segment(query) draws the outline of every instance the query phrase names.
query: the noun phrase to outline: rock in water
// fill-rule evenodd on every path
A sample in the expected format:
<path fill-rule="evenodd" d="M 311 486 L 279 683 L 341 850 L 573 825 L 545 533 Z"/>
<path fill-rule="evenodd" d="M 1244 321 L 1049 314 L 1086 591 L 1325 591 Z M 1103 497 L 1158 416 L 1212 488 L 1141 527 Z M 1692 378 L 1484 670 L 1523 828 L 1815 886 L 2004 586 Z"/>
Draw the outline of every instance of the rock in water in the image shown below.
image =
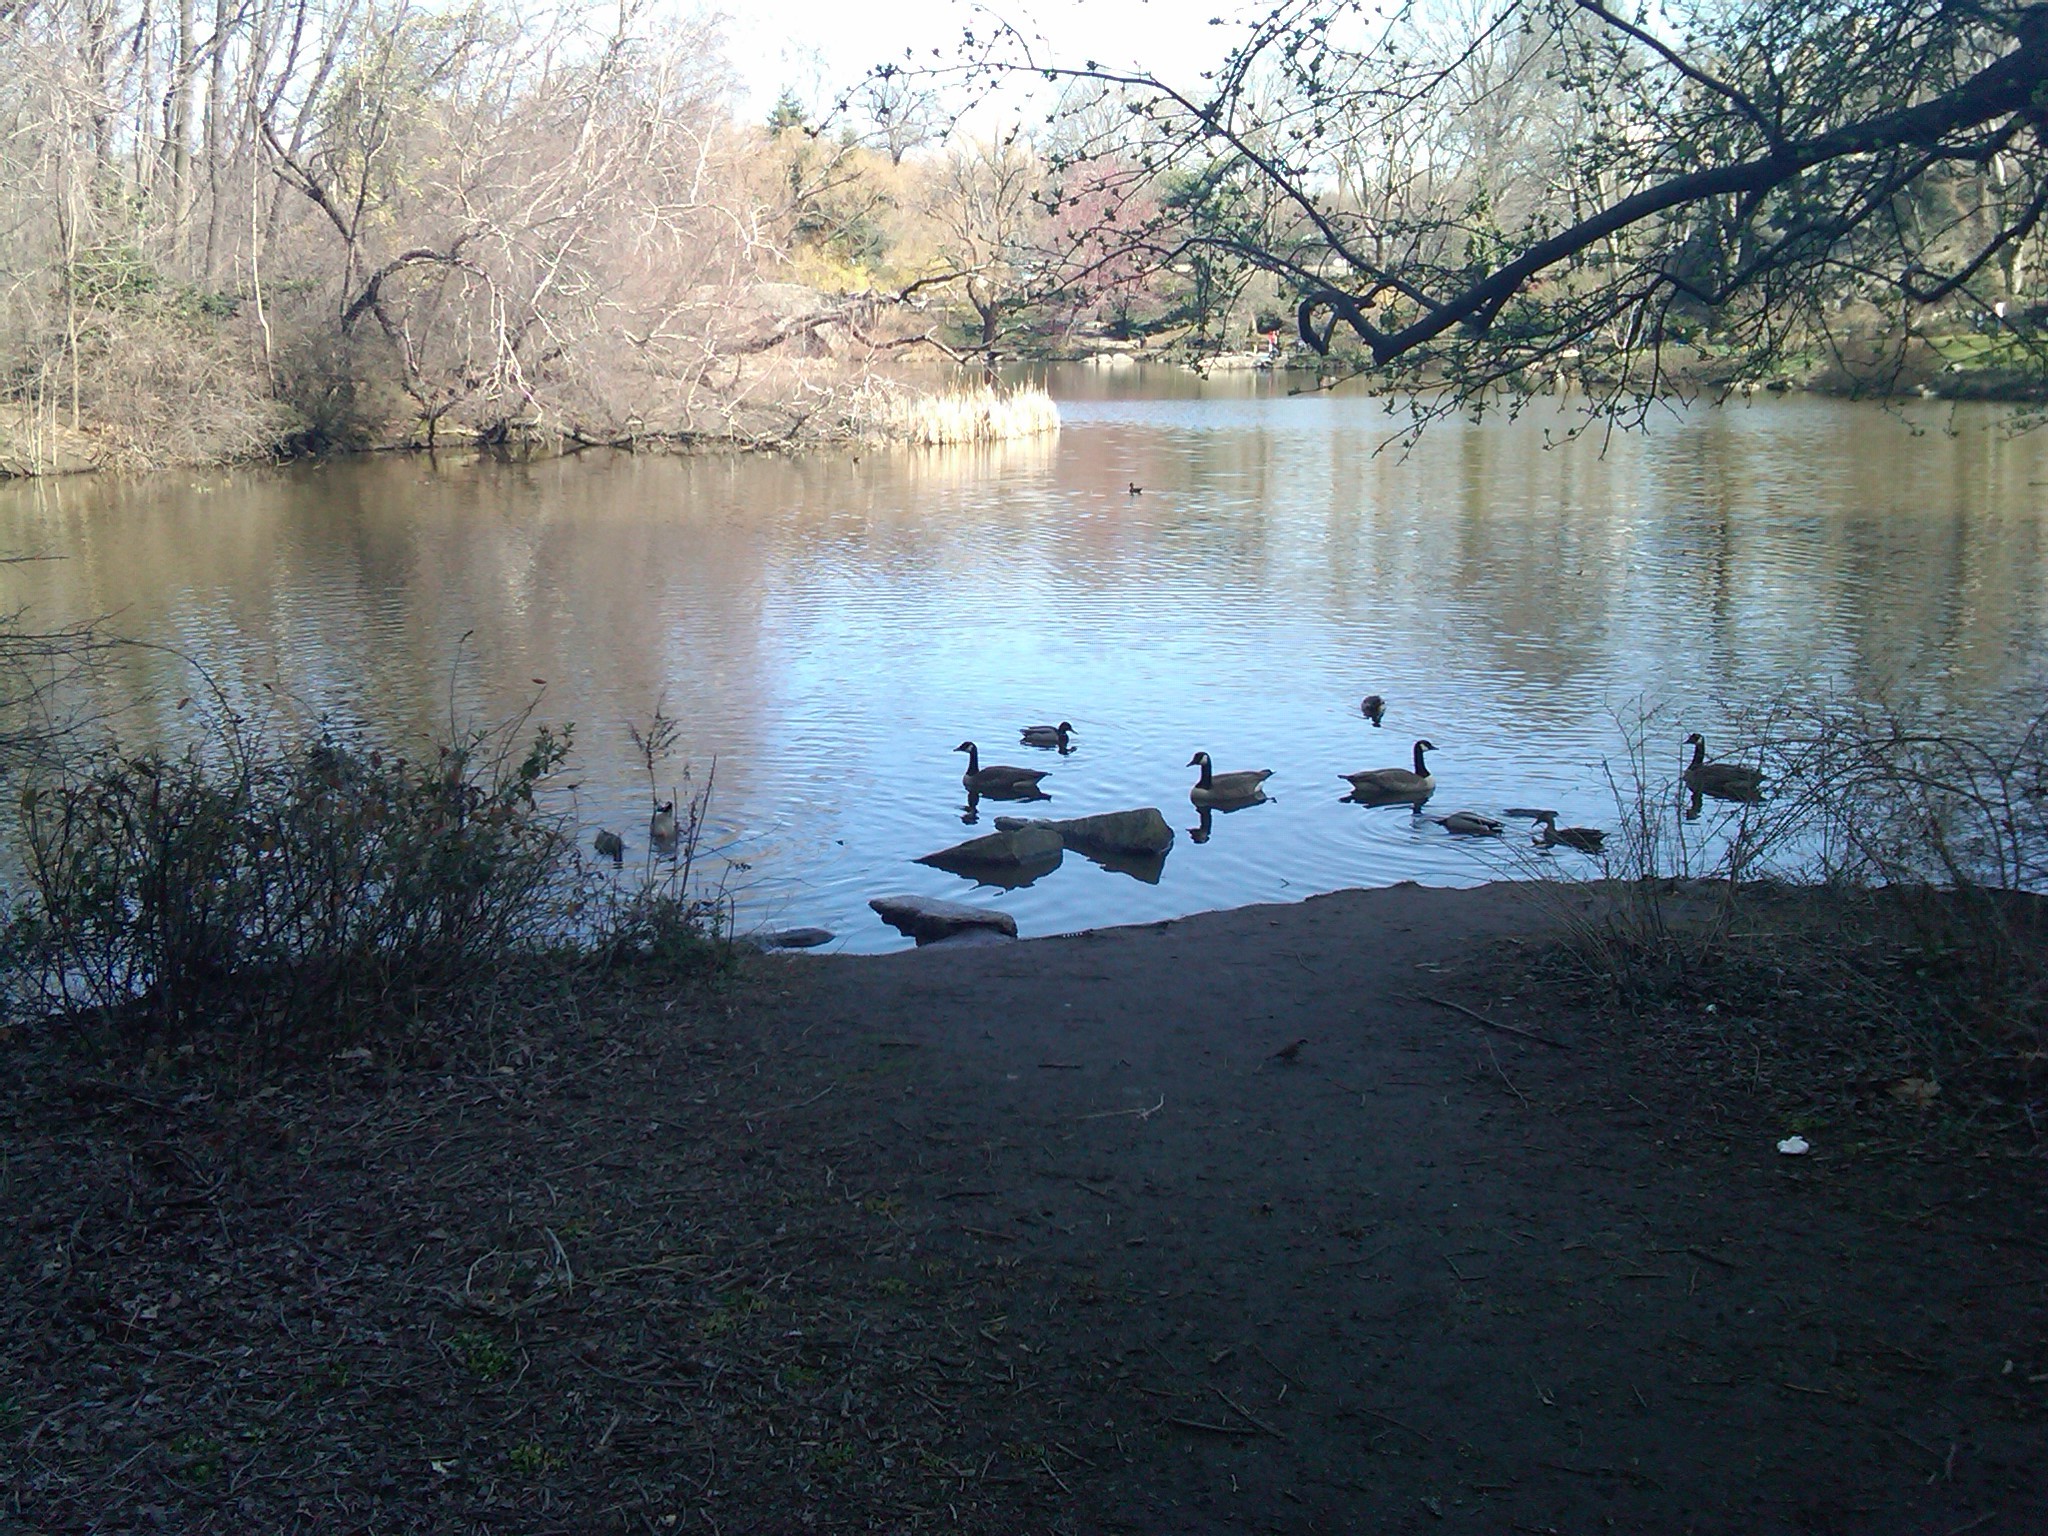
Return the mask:
<path fill-rule="evenodd" d="M 1066 845 L 1087 854 L 1162 855 L 1171 848 L 1175 834 L 1158 808 L 1148 807 L 1066 819 L 997 817 L 995 824 L 1000 833 L 1044 828 L 1057 834 Z"/>
<path fill-rule="evenodd" d="M 868 904 L 883 920 L 923 945 L 975 929 L 986 929 L 1013 938 L 1018 934 L 1015 919 L 1006 912 L 916 895 L 906 894 L 872 899 Z"/>
<path fill-rule="evenodd" d="M 1014 869 L 1032 865 L 1056 863 L 1064 849 L 1060 834 L 1040 824 L 1027 822 L 984 835 L 922 857 L 917 862 L 951 870 Z"/>

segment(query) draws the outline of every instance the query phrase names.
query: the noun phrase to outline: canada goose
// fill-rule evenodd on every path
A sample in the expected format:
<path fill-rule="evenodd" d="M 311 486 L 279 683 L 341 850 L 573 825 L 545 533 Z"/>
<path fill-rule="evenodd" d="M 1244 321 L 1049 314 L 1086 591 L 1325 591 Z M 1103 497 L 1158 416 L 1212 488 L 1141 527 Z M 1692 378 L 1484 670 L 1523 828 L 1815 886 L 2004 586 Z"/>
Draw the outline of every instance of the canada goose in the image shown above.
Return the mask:
<path fill-rule="evenodd" d="M 1352 795 L 1361 801 L 1376 802 L 1419 801 L 1428 798 L 1434 788 L 1434 780 L 1427 767 L 1424 755 L 1426 751 L 1436 750 L 1433 743 L 1425 739 L 1414 742 L 1414 769 L 1386 768 L 1339 775 L 1352 786 Z"/>
<path fill-rule="evenodd" d="M 608 830 L 601 830 L 596 833 L 593 844 L 594 850 L 600 857 L 609 858 L 615 865 L 623 862 L 624 846 L 622 838 L 616 833 Z"/>
<path fill-rule="evenodd" d="M 1684 741 L 1693 748 L 1692 759 L 1682 775 L 1684 784 L 1695 792 L 1733 801 L 1753 801 L 1759 798 L 1763 779 L 1762 770 L 1738 764 L 1706 761 L 1706 743 L 1701 733 L 1693 732 Z"/>
<path fill-rule="evenodd" d="M 650 819 L 649 830 L 650 842 L 658 849 L 666 851 L 674 848 L 678 841 L 679 831 L 674 802 L 670 800 L 658 804 Z"/>
<path fill-rule="evenodd" d="M 1474 836 L 1500 836 L 1504 831 L 1504 825 L 1499 821 L 1475 812 L 1461 810 L 1444 817 L 1431 818 L 1451 834 Z"/>
<path fill-rule="evenodd" d="M 1381 726 L 1386 706 L 1386 702 L 1382 696 L 1375 693 L 1366 695 L 1360 704 L 1362 713 L 1376 728 Z"/>
<path fill-rule="evenodd" d="M 1536 846 L 1546 848 L 1564 846 L 1591 854 L 1600 854 L 1604 847 L 1605 832 L 1599 829 L 1580 827 L 1556 827 L 1557 812 L 1547 810 L 1536 814 L 1535 819 L 1540 825 L 1539 833 L 1532 839 Z"/>
<path fill-rule="evenodd" d="M 1008 796 L 1029 797 L 1039 793 L 1038 783 L 1045 775 L 1044 771 L 1001 765 L 980 766 L 976 744 L 971 741 L 964 741 L 953 750 L 968 753 L 969 763 L 961 781 L 971 794 L 1000 798 Z"/>
<path fill-rule="evenodd" d="M 1211 805 L 1250 800 L 1263 796 L 1263 783 L 1273 774 L 1271 769 L 1234 771 L 1220 774 L 1213 772 L 1210 757 L 1206 752 L 1198 751 L 1191 758 L 1187 766 L 1200 766 L 1200 776 L 1190 791 L 1190 798 L 1196 805 Z"/>
<path fill-rule="evenodd" d="M 1070 722 L 1063 721 L 1056 725 L 1034 725 L 1023 728 L 1020 733 L 1023 744 L 1045 747 L 1056 747 L 1064 751 L 1069 745 L 1068 738 L 1074 729 Z"/>

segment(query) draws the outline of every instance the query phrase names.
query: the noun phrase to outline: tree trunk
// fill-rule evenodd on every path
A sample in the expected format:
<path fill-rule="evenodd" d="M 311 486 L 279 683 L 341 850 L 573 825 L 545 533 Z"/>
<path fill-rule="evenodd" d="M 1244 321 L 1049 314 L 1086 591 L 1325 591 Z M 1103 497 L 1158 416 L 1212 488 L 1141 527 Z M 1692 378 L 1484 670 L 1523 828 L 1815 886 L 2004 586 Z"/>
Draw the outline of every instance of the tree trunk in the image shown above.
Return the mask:
<path fill-rule="evenodd" d="M 216 0 L 213 35 L 210 44 L 209 76 L 204 123 L 208 214 L 201 275 L 202 284 L 210 289 L 214 283 L 224 204 L 222 159 L 225 151 L 227 113 L 225 95 L 226 37 L 233 18 L 232 0 Z"/>
<path fill-rule="evenodd" d="M 169 221 L 173 251 L 183 254 L 191 191 L 191 89 L 196 67 L 193 32 L 194 0 L 178 0 L 176 45 L 165 109 L 166 157 L 170 165 Z"/>

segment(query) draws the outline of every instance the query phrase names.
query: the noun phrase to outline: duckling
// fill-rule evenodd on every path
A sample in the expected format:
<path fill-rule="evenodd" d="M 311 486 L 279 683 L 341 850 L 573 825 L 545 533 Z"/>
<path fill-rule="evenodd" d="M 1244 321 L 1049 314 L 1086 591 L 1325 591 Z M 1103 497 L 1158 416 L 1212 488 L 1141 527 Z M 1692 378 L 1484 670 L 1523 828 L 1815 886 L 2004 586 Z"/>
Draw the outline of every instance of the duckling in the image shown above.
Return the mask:
<path fill-rule="evenodd" d="M 1500 836 L 1504 831 L 1504 825 L 1499 821 L 1475 812 L 1461 810 L 1444 817 L 1431 819 L 1450 833 L 1457 835 L 1480 836 Z"/>
<path fill-rule="evenodd" d="M 601 857 L 610 859 L 615 865 L 622 863 L 624 852 L 623 839 L 616 833 L 609 830 L 598 830 L 593 841 L 594 852 Z"/>
<path fill-rule="evenodd" d="M 1365 696 L 1361 703 L 1362 713 L 1376 729 L 1381 726 L 1387 703 L 1381 695 L 1374 693 Z"/>
<path fill-rule="evenodd" d="M 649 830 L 649 840 L 658 851 L 669 851 L 674 849 L 679 839 L 679 829 L 673 799 L 658 804 L 650 819 Z"/>
<path fill-rule="evenodd" d="M 1706 743 L 1701 733 L 1693 732 L 1684 739 L 1693 749 L 1692 759 L 1682 775 L 1684 785 L 1696 792 L 1731 801 L 1754 801 L 1760 798 L 1763 776 L 1760 769 L 1738 764 L 1706 761 Z"/>
<path fill-rule="evenodd" d="M 1351 785 L 1353 798 L 1370 803 L 1426 800 L 1434 790 L 1434 780 L 1425 763 L 1425 751 L 1436 750 L 1432 742 L 1424 739 L 1415 741 L 1413 751 L 1414 771 L 1397 768 L 1369 770 L 1339 776 Z"/>
<path fill-rule="evenodd" d="M 1143 494 L 1144 488 L 1138 485 L 1134 482 L 1127 482 L 1127 491 L 1128 495 L 1135 497 Z"/>
<path fill-rule="evenodd" d="M 1557 811 L 1547 810 L 1536 814 L 1534 819 L 1540 824 L 1540 831 L 1532 840 L 1536 846 L 1544 848 L 1563 846 L 1591 854 L 1600 854 L 1603 850 L 1606 833 L 1600 829 L 1580 827 L 1557 828 Z"/>
<path fill-rule="evenodd" d="M 1263 783 L 1273 774 L 1271 769 L 1234 771 L 1218 774 L 1213 772 L 1209 754 L 1199 750 L 1191 758 L 1187 766 L 1199 766 L 1201 771 L 1197 783 L 1190 789 L 1190 799 L 1199 806 L 1252 800 L 1263 797 Z"/>
<path fill-rule="evenodd" d="M 979 763 L 977 745 L 971 741 L 964 741 L 953 750 L 968 753 L 969 763 L 961 781 L 971 794 L 1000 798 L 1010 797 L 1027 798 L 1039 794 L 1039 782 L 1045 775 L 1044 770 L 1031 770 L 1012 766 L 992 765 L 984 768 Z"/>
<path fill-rule="evenodd" d="M 1056 747 L 1064 752 L 1069 746 L 1068 739 L 1074 729 L 1070 722 L 1062 721 L 1057 725 L 1034 725 L 1021 728 L 1021 740 L 1023 744 L 1044 747 Z"/>

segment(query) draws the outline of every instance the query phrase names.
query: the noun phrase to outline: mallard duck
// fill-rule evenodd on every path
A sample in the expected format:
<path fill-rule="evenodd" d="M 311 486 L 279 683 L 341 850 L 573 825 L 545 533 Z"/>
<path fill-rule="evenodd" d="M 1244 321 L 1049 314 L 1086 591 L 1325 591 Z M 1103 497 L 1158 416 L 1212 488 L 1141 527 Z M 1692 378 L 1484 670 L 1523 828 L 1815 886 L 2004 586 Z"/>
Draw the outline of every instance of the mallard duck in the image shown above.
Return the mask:
<path fill-rule="evenodd" d="M 982 767 L 979 763 L 977 745 L 971 741 L 964 741 L 953 750 L 968 753 L 968 766 L 961 780 L 970 793 L 997 798 L 1008 796 L 1026 797 L 1038 793 L 1038 783 L 1045 775 L 1045 771 L 1000 765 Z"/>
<path fill-rule="evenodd" d="M 624 844 L 620 835 L 609 830 L 601 830 L 596 833 L 593 844 L 596 854 L 617 864 L 623 862 Z"/>
<path fill-rule="evenodd" d="M 1251 800 L 1263 796 L 1263 783 L 1273 774 L 1270 769 L 1236 771 L 1225 773 L 1213 773 L 1210 756 L 1205 751 L 1197 751 L 1186 766 L 1199 766 L 1200 777 L 1190 791 L 1190 798 L 1196 805 L 1210 805 Z"/>
<path fill-rule="evenodd" d="M 1070 722 L 1063 721 L 1056 725 L 1033 725 L 1022 728 L 1020 735 L 1023 744 L 1044 747 L 1056 747 L 1064 751 L 1068 746 L 1068 738 L 1074 729 Z"/>
<path fill-rule="evenodd" d="M 1475 812 L 1461 810 L 1444 817 L 1431 818 L 1451 834 L 1473 836 L 1500 836 L 1505 830 L 1502 822 Z"/>
<path fill-rule="evenodd" d="M 670 800 L 658 804 L 650 819 L 649 830 L 650 842 L 658 849 L 666 851 L 675 847 L 680 837 L 674 802 Z"/>
<path fill-rule="evenodd" d="M 1360 704 L 1362 713 L 1376 728 L 1381 726 L 1386 706 L 1384 697 L 1375 693 L 1366 695 Z"/>
<path fill-rule="evenodd" d="M 1701 733 L 1692 732 L 1684 739 L 1693 749 L 1691 760 L 1682 776 L 1684 784 L 1694 791 L 1726 800 L 1753 801 L 1760 797 L 1763 775 L 1760 769 L 1738 764 L 1706 761 L 1706 743 Z"/>
<path fill-rule="evenodd" d="M 1580 827 L 1559 828 L 1556 824 L 1558 813 L 1552 809 L 1535 813 L 1534 819 L 1539 823 L 1539 832 L 1532 840 L 1536 846 L 1546 848 L 1564 846 L 1591 854 L 1600 854 L 1603 850 L 1606 833 L 1600 829 Z"/>
<path fill-rule="evenodd" d="M 1434 780 L 1426 766 L 1425 751 L 1436 750 L 1433 743 L 1425 739 L 1414 742 L 1414 769 L 1387 768 L 1340 775 L 1351 787 L 1353 796 L 1359 800 L 1389 802 L 1426 799 L 1434 789 Z"/>

